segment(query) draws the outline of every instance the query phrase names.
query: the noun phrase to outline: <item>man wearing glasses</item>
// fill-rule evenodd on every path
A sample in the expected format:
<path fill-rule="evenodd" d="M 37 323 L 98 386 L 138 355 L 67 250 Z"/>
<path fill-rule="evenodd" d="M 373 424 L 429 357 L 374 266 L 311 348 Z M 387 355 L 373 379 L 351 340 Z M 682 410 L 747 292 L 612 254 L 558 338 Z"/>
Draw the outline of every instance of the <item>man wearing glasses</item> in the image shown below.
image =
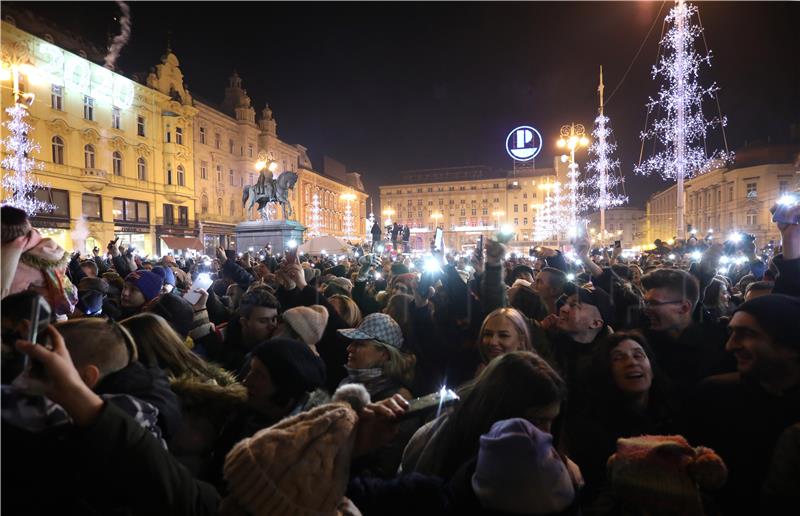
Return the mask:
<path fill-rule="evenodd" d="M 645 292 L 645 315 L 648 321 L 647 336 L 656 354 L 660 366 L 674 383 L 679 396 L 684 396 L 700 380 L 711 375 L 735 370 L 735 364 L 724 348 L 726 337 L 725 323 L 706 319 L 695 323 L 693 316 L 699 297 L 699 281 L 687 271 L 675 269 L 658 269 L 643 276 L 642 281 Z"/>

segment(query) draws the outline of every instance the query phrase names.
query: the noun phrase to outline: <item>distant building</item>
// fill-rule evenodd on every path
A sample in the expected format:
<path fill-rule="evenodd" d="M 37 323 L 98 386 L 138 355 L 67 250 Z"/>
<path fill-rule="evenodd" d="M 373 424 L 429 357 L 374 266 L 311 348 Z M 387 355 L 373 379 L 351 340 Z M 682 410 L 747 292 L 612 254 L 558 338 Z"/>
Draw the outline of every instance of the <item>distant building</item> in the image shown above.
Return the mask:
<path fill-rule="evenodd" d="M 605 215 L 606 232 L 609 236 L 604 240 L 603 244 L 610 244 L 619 239 L 623 248 L 628 248 L 646 243 L 646 232 L 645 209 L 630 207 L 615 207 L 606 210 Z M 600 232 L 600 212 L 594 212 L 588 215 L 590 234 L 596 238 Z"/>
<path fill-rule="evenodd" d="M 771 145 L 738 150 L 733 168 L 720 168 L 687 180 L 685 184 L 685 198 L 687 234 L 693 229 L 697 230 L 697 235 L 702 238 L 711 230 L 722 239 L 734 230 L 754 234 L 762 246 L 771 240 L 778 242 L 781 236 L 771 218 L 770 208 L 783 193 L 800 190 L 800 148 L 796 145 Z M 667 189 L 653 194 L 647 202 L 647 240 L 650 244 L 655 239 L 667 240 L 675 237 L 676 190 L 674 185 Z"/>
<path fill-rule="evenodd" d="M 533 242 L 536 217 L 543 204 L 545 192 L 539 185 L 555 182 L 557 177 L 563 177 L 565 167 L 555 159 L 553 168 L 520 168 L 510 171 L 496 171 L 484 166 L 475 166 L 407 171 L 402 174 L 400 183 L 380 187 L 381 214 L 384 223 L 395 222 L 408 225 L 411 229 L 411 247 L 416 250 L 428 250 L 436 226 L 443 228 L 446 248 L 462 251 L 474 248 L 479 236 L 492 239 L 501 225 L 508 224 L 514 227 L 515 235 L 509 246 L 513 252 L 527 252 L 528 248 L 543 242 Z"/>

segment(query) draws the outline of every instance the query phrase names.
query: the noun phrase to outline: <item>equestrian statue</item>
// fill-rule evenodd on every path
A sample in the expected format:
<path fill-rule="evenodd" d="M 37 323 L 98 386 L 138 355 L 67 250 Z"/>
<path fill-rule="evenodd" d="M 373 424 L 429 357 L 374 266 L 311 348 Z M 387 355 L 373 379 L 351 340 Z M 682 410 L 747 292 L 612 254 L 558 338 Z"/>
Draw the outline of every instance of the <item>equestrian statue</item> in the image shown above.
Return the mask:
<path fill-rule="evenodd" d="M 262 170 L 255 185 L 251 186 L 244 186 L 243 191 L 242 203 L 246 210 L 248 222 L 252 208 L 257 204 L 257 209 L 264 221 L 271 220 L 270 212 L 267 208 L 269 203 L 277 203 L 281 205 L 284 220 L 289 220 L 293 213 L 292 207 L 288 197 L 289 192 L 294 186 L 298 179 L 297 172 L 287 171 L 280 174 L 277 178 L 269 177 Z"/>

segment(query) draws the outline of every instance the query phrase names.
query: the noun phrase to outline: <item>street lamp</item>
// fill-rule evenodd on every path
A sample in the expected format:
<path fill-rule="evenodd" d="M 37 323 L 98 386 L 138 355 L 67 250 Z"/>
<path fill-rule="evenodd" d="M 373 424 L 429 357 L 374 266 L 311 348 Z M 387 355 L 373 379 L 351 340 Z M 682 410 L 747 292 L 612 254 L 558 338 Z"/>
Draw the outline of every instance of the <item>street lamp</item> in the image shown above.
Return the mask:
<path fill-rule="evenodd" d="M 579 173 L 577 164 L 575 162 L 575 151 L 581 147 L 585 147 L 589 145 L 589 140 L 585 135 L 585 129 L 583 125 L 572 123 L 573 124 L 561 126 L 560 137 L 557 143 L 558 148 L 569 150 L 569 155 L 562 155 L 561 162 L 569 162 L 567 175 L 569 179 L 568 187 L 569 189 L 569 222 L 570 226 L 574 231 L 577 227 L 578 201 L 578 181 Z"/>
<path fill-rule="evenodd" d="M 438 227 L 439 220 L 443 217 L 442 213 L 438 212 L 435 212 L 431 214 L 431 218 L 432 220 L 433 218 L 435 227 Z"/>

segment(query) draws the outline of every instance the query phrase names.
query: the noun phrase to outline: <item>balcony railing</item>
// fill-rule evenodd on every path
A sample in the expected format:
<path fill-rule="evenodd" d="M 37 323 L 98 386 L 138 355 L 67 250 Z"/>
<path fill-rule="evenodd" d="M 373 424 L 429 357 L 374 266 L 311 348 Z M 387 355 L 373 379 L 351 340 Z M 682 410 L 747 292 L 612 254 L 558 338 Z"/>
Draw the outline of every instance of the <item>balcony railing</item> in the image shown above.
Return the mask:
<path fill-rule="evenodd" d="M 156 225 L 161 225 L 181 227 L 183 228 L 194 227 L 194 223 L 190 223 L 190 221 L 186 220 L 182 220 L 178 218 L 167 219 L 163 217 L 156 217 Z"/>
<path fill-rule="evenodd" d="M 81 176 L 95 178 L 108 181 L 108 172 L 105 170 L 93 168 L 83 168 Z"/>

